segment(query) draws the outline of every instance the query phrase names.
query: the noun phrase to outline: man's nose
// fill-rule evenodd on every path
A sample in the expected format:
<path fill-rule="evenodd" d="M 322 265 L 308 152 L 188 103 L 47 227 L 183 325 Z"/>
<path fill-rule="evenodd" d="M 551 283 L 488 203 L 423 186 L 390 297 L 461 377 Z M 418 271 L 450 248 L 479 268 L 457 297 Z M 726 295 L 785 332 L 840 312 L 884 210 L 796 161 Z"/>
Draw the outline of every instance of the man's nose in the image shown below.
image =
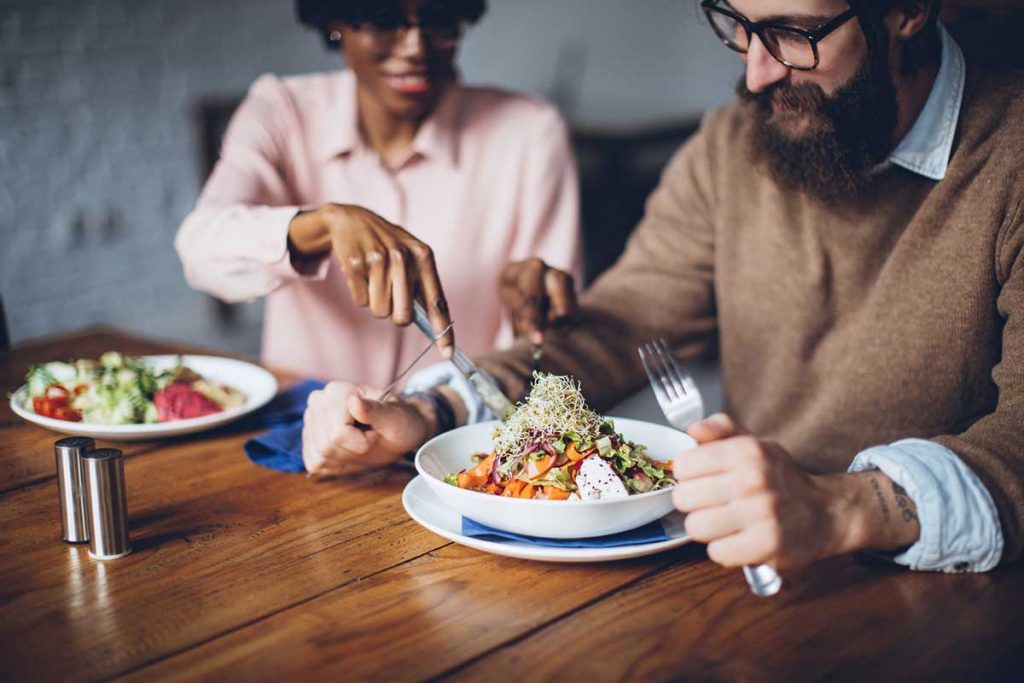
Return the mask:
<path fill-rule="evenodd" d="M 760 92 L 769 86 L 785 78 L 789 72 L 789 68 L 777 60 L 771 55 L 758 36 L 754 35 L 751 39 L 746 55 L 746 84 L 749 91 L 755 93 Z"/>

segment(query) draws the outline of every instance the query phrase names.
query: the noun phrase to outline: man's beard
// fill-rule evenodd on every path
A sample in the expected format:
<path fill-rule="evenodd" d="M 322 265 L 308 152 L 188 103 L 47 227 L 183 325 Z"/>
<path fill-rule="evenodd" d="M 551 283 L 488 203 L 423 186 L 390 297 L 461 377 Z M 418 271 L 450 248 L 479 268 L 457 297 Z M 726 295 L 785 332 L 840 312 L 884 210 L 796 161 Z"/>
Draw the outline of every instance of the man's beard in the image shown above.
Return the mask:
<path fill-rule="evenodd" d="M 875 167 L 886 159 L 892 148 L 898 113 L 896 91 L 889 74 L 887 59 L 875 60 L 870 58 L 848 83 L 829 96 L 818 85 L 777 83 L 758 93 L 750 93 L 742 78 L 737 85 L 737 94 L 753 113 L 756 122 L 751 150 L 752 161 L 767 167 L 779 185 L 788 189 L 800 190 L 827 202 L 860 196 L 873 185 Z M 797 134 L 788 133 L 774 120 L 774 116 L 799 117 L 806 128 Z M 785 109 L 775 116 L 772 101 Z"/>

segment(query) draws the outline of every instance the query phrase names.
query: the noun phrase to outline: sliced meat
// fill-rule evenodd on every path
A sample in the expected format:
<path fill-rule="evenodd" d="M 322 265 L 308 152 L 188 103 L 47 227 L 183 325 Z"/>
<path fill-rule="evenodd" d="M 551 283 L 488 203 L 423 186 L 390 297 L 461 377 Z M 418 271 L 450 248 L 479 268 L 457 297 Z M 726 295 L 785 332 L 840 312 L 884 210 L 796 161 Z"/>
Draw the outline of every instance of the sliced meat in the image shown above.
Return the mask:
<path fill-rule="evenodd" d="M 198 417 L 221 412 L 221 408 L 207 397 L 191 388 L 186 382 L 176 382 L 154 395 L 154 404 L 157 410 L 159 422 L 164 422 Z"/>

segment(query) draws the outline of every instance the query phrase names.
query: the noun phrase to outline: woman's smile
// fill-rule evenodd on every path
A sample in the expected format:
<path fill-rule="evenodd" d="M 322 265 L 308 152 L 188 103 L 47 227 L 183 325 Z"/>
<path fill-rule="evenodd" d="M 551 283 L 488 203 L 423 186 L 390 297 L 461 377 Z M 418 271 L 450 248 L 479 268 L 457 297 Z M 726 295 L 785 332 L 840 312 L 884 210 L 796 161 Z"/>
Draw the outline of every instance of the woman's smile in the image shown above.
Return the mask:
<path fill-rule="evenodd" d="M 421 71 L 413 71 L 394 73 L 384 73 L 383 77 L 386 84 L 393 89 L 403 93 L 412 94 L 420 94 L 425 93 L 431 90 L 433 85 L 433 81 L 428 72 L 420 70 Z"/>

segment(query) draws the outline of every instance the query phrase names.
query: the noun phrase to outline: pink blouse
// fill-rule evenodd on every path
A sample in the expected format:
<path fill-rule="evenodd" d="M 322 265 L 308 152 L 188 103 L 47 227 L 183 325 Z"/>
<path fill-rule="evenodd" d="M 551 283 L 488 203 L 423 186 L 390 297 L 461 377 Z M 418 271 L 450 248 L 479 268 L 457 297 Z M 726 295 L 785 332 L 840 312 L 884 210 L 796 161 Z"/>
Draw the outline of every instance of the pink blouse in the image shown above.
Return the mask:
<path fill-rule="evenodd" d="M 325 258 L 314 275 L 302 275 L 292 268 L 287 251 L 287 226 L 298 210 L 330 202 L 361 205 L 411 232 L 432 247 L 455 327 L 457 343 L 471 356 L 511 341 L 510 327 L 499 303 L 496 279 L 505 262 L 536 256 L 561 269 L 579 271 L 578 182 L 564 124 L 554 107 L 536 99 L 491 89 L 452 87 L 416 135 L 410 157 L 397 171 L 390 171 L 361 137 L 357 123 L 354 75 L 344 71 L 285 78 L 264 76 L 256 81 L 235 115 L 225 137 L 220 160 L 203 190 L 196 208 L 181 224 L 175 243 L 189 285 L 226 301 L 246 301 L 267 296 L 263 338 L 263 361 L 272 366 L 324 378 L 340 378 L 382 387 L 424 348 L 426 340 L 415 327 L 399 328 L 352 303 L 343 275 L 333 258 Z"/>

